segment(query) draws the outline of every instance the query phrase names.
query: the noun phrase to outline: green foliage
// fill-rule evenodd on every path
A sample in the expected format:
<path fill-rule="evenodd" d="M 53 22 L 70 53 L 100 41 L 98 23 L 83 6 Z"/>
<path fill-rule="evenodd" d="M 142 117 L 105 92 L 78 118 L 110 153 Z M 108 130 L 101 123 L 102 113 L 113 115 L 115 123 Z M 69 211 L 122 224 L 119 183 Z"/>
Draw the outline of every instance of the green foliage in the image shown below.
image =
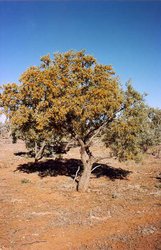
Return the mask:
<path fill-rule="evenodd" d="M 149 108 L 148 116 L 149 120 L 149 126 L 153 132 L 152 136 L 153 140 L 151 144 L 155 145 L 159 145 L 161 142 L 161 109 L 159 109 Z"/>
<path fill-rule="evenodd" d="M 141 140 L 140 134 L 144 131 L 145 108 L 143 100 L 140 94 L 134 90 L 130 84 L 128 84 L 127 89 L 124 94 L 124 106 L 125 108 L 120 112 L 115 120 L 107 127 L 105 135 L 104 140 L 107 146 L 112 149 L 112 154 L 122 161 L 128 160 L 132 160 L 133 159 L 137 161 L 141 158 L 141 154 L 142 150 L 140 146 Z"/>
<path fill-rule="evenodd" d="M 8 139 L 10 135 L 10 129 L 8 124 L 6 123 L 1 123 L 0 121 L 0 139 Z"/>
<path fill-rule="evenodd" d="M 159 146 L 161 142 L 161 110 L 159 109 L 151 108 L 147 106 L 144 109 L 142 126 L 143 128 L 139 136 L 140 138 L 140 147 L 142 148 L 143 152 L 145 152 L 151 147 Z"/>
<path fill-rule="evenodd" d="M 161 110 L 157 109 L 151 108 L 145 105 L 143 101 L 139 101 L 134 103 L 131 107 L 124 109 L 113 123 L 107 128 L 104 140 L 106 144 L 112 151 L 113 155 L 119 158 L 119 160 L 125 161 L 126 160 L 133 160 L 137 161 L 141 160 L 143 153 L 147 151 L 150 147 L 159 145 L 161 142 Z"/>

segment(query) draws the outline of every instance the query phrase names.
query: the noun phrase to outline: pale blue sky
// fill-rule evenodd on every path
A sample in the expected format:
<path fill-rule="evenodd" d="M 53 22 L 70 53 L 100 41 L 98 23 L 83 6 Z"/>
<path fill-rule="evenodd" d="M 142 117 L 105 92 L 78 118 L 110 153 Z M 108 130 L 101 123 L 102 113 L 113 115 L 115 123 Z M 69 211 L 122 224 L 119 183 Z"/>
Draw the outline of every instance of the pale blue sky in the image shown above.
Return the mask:
<path fill-rule="evenodd" d="M 0 84 L 11 82 L 17 82 L 21 74 L 31 65 L 39 65 L 39 58 L 47 53 L 62 52 L 72 49 L 77 50 L 86 49 L 87 53 L 92 54 L 100 63 L 107 64 L 112 64 L 116 72 L 120 77 L 123 84 L 131 78 L 134 87 L 139 91 L 148 93 L 147 103 L 152 106 L 161 108 L 161 2 L 159 1 L 101 1 L 69 1 L 18 1 L 16 2 L 12 1 L 0 2 Z"/>

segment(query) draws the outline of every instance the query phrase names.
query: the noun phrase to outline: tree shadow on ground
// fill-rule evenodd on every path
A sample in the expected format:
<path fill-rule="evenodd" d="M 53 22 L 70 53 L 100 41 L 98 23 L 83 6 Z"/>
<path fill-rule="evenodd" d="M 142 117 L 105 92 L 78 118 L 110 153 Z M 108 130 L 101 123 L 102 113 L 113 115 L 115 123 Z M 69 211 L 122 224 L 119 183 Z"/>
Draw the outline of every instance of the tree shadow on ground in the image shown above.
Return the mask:
<path fill-rule="evenodd" d="M 83 166 L 81 161 L 77 159 L 58 159 L 52 160 L 53 159 L 49 160 L 43 161 L 36 163 L 31 162 L 29 163 L 20 165 L 15 171 L 18 171 L 29 174 L 34 173 L 38 173 L 38 174 L 41 178 L 49 176 L 53 177 L 54 176 L 60 176 L 58 175 L 68 176 L 74 179 L 76 173 L 80 168 L 78 175 L 78 176 L 81 175 L 82 169 L 83 171 Z M 119 168 L 114 168 L 105 164 L 97 164 L 93 164 L 94 171 L 91 173 L 97 178 L 98 178 L 102 176 L 105 176 L 112 180 L 119 179 L 127 179 L 128 175 L 132 172 L 130 171 Z M 98 165 L 100 166 L 96 169 L 97 165 Z"/>
<path fill-rule="evenodd" d="M 16 156 L 25 157 L 32 157 L 31 152 L 19 151 L 21 152 L 17 152 L 13 154 Z"/>

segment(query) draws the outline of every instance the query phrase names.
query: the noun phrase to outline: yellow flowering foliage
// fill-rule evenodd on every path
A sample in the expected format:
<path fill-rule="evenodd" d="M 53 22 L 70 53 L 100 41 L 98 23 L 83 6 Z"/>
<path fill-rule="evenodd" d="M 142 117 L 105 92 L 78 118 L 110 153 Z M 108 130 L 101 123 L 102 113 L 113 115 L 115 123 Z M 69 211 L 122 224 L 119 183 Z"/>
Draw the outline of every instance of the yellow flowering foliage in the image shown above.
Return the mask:
<path fill-rule="evenodd" d="M 129 116 L 134 102 L 140 100 L 140 95 L 129 86 L 126 95 L 121 87 L 119 80 L 116 76 L 111 65 L 104 65 L 97 63 L 96 59 L 90 55 L 86 55 L 85 51 L 69 51 L 65 53 L 56 53 L 53 59 L 48 55 L 41 57 L 41 66 L 34 66 L 27 69 L 20 77 L 20 84 L 8 84 L 3 87 L 3 91 L 0 97 L 1 102 L 1 106 L 8 117 L 13 130 L 19 131 L 19 137 L 25 140 L 29 139 L 38 141 L 49 140 L 54 133 L 67 135 L 80 140 L 86 145 L 102 126 L 110 124 L 117 118 L 122 110 L 127 110 Z M 127 124 L 122 121 L 121 128 L 126 131 L 128 128 Z"/>
<path fill-rule="evenodd" d="M 84 51 L 74 52 L 75 51 L 70 51 L 63 54 L 59 53 L 55 54 L 54 61 L 50 59 L 49 55 L 41 58 L 42 63 L 38 74 L 35 78 L 36 82 L 43 83 L 42 89 L 46 91 L 46 96 L 44 102 L 40 102 L 37 108 L 38 112 L 37 119 L 38 126 L 42 129 L 47 126 L 51 126 L 58 130 L 60 129 L 74 136 L 78 136 L 82 139 L 86 137 L 89 132 L 97 128 L 112 118 L 121 108 L 123 99 L 123 94 L 118 80 L 115 76 L 111 66 L 101 65 L 97 63 L 94 57 L 86 55 Z M 21 80 L 26 85 L 29 81 L 29 76 L 31 68 L 22 75 Z M 40 111 L 44 107 L 46 111 L 45 116 Z"/>
<path fill-rule="evenodd" d="M 52 131 L 47 130 L 43 130 L 38 127 L 40 127 L 37 121 L 40 114 L 41 113 L 45 114 L 46 110 L 45 109 L 45 104 L 44 99 L 45 91 L 40 84 L 36 81 L 36 77 L 39 75 L 40 71 L 37 67 L 32 67 L 28 70 L 28 74 L 24 73 L 22 76 L 22 80 L 24 78 L 29 81 L 25 83 L 15 84 L 17 83 L 8 84 L 3 86 L 1 95 L 0 96 L 0 104 L 3 110 L 9 121 L 10 127 L 13 135 L 25 141 L 27 146 L 30 148 L 34 148 L 36 142 L 40 146 L 44 139 L 47 143 L 52 137 Z M 39 105 L 41 105 L 41 109 L 38 109 Z"/>

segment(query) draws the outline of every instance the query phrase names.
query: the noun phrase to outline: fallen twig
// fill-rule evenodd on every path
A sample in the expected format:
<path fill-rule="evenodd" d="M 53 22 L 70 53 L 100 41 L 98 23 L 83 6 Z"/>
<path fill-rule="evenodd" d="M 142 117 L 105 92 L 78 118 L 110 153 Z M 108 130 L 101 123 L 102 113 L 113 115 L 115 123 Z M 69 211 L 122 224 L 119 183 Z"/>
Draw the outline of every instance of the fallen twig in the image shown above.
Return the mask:
<path fill-rule="evenodd" d="M 37 243 L 46 242 L 48 241 L 45 240 L 38 240 L 36 241 L 24 243 L 21 245 L 29 245 Z"/>

